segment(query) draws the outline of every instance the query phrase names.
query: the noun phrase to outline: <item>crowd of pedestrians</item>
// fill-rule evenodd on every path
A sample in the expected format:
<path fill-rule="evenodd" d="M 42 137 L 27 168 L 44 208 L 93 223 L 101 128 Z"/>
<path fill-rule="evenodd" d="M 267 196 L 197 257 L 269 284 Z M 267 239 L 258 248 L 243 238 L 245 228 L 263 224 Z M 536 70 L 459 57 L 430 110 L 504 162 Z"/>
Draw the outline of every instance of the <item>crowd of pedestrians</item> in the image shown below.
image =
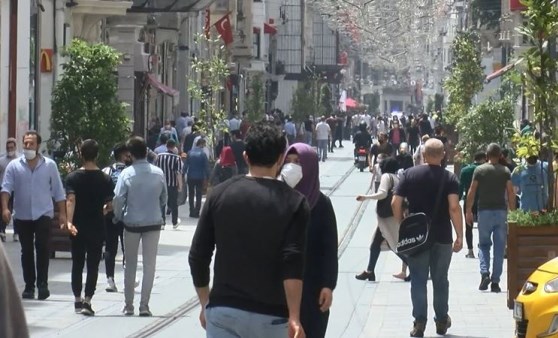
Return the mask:
<path fill-rule="evenodd" d="M 114 276 L 119 244 L 123 253 L 124 277 L 124 315 L 135 315 L 136 275 L 140 242 L 143 268 L 139 316 L 152 316 L 149 304 L 155 276 L 159 240 L 169 214 L 174 228 L 179 227 L 178 206 L 188 198 L 190 217 L 199 218 L 188 258 L 194 285 L 201 305 L 200 322 L 209 337 L 226 338 L 231 337 L 325 337 L 338 274 L 338 235 L 335 211 L 330 199 L 320 191 L 319 166 L 336 146 L 343 147 L 343 127 L 354 125 L 353 144 L 367 149 L 372 193 L 357 196 L 357 201 L 376 200 L 377 228 L 372 236 L 368 265 L 355 279 L 376 282 L 375 267 L 384 244 L 402 260 L 401 271 L 392 276 L 410 282 L 413 322 L 410 337 L 423 337 L 428 318 L 427 281 L 432 280 L 436 333 L 444 335 L 450 327 L 448 272 L 453 254 L 463 248 L 463 214 L 469 259 L 475 257 L 473 247 L 473 223 L 478 222 L 480 289 L 499 293 L 505 248 L 507 211 L 516 209 L 517 194 L 522 210 L 542 210 L 548 198 L 547 165 L 536 157 L 527 158 L 521 170 L 512 168 L 499 144 L 491 144 L 462 169 L 459 177 L 445 169 L 448 141 L 442 128 L 427 116 L 384 119 L 362 114 L 343 118 L 335 115 L 320 117 L 317 124 L 309 117 L 298 129 L 289 116 L 279 120 L 271 115 L 264 121 L 251 124 L 235 115 L 227 122 L 227 132 L 220 133 L 212 150 L 195 120 L 183 113 L 176 122 L 168 121 L 159 130 L 153 152 L 142 137 L 133 137 L 113 148 L 114 163 L 102 169 L 98 167 L 99 144 L 91 139 L 83 141 L 79 148 L 82 166 L 67 175 L 63 184 L 56 163 L 39 152 L 42 137 L 32 130 L 24 134 L 22 156 L 16 152 L 17 140 L 8 138 L 5 156 L 0 159 L 2 223 L 0 238 L 5 241 L 5 227 L 12 222 L 21 243 L 21 261 L 25 286 L 21 298 L 42 300 L 49 298 L 48 280 L 50 231 L 54 217 L 71 238 L 71 283 L 75 312 L 89 316 L 96 315 L 91 303 L 97 287 L 100 262 L 104 253 L 108 292 L 118 292 Z M 398 251 L 401 223 L 407 216 L 424 212 L 430 221 L 429 245 L 411 255 L 403 255 Z M 0 291 L 0 304 L 14 303 L 11 324 L 5 324 L 5 315 L 0 317 L 0 336 L 27 337 L 26 328 L 12 325 L 22 321 L 21 301 L 12 299 L 16 288 L 0 243 L 0 278 L 12 296 Z M 212 186 L 205 203 L 201 201 L 209 180 Z M 214 272 L 210 290 L 210 266 L 213 259 Z M 84 287 L 83 281 L 84 266 L 88 269 Z"/>

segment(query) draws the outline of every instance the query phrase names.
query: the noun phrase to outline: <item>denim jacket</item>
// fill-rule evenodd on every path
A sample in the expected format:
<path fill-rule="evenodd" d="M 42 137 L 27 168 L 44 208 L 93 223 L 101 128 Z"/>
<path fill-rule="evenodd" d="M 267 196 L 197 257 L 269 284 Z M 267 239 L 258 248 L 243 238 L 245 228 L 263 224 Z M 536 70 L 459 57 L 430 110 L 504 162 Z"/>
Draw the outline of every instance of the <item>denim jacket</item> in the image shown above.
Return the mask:
<path fill-rule="evenodd" d="M 209 161 L 203 149 L 198 147 L 194 147 L 188 154 L 186 161 L 185 170 L 187 174 L 188 179 L 208 179 L 210 175 Z"/>
<path fill-rule="evenodd" d="M 114 191 L 115 195 L 113 201 L 114 221 L 122 221 L 128 228 L 155 227 L 164 224 L 164 218 L 161 212 L 167 201 L 167 189 L 165 177 L 163 171 L 159 168 L 148 163 L 146 159 L 136 161 L 130 166 L 122 171 L 119 177 Z"/>

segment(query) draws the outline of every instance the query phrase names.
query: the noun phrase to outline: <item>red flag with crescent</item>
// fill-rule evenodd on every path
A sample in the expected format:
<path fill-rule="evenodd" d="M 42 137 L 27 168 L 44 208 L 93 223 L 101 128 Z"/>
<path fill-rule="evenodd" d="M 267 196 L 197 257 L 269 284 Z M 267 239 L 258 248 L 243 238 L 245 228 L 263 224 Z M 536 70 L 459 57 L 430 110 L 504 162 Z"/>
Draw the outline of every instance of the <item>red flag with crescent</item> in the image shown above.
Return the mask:
<path fill-rule="evenodd" d="M 210 21 L 210 10 L 209 8 L 205 10 L 204 23 L 204 32 L 206 37 L 209 38 L 210 34 L 210 26 L 211 28 Z"/>
<path fill-rule="evenodd" d="M 226 15 L 220 19 L 214 24 L 219 34 L 223 40 L 225 44 L 226 45 L 227 45 L 233 42 L 233 32 L 230 20 L 229 14 Z"/>

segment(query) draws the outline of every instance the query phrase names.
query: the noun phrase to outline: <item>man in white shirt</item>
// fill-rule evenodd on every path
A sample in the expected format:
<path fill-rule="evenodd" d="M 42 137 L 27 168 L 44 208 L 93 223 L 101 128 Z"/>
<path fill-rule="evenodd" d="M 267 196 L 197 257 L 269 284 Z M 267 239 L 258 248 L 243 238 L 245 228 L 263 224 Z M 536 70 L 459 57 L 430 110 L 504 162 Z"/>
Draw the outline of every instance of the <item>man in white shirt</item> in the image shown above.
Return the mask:
<path fill-rule="evenodd" d="M 229 131 L 231 132 L 237 130 L 241 129 L 240 128 L 241 121 L 235 113 L 232 118 L 229 122 Z"/>
<path fill-rule="evenodd" d="M 377 134 L 384 133 L 388 132 L 387 131 L 386 124 L 382 117 L 378 117 L 377 126 Z M 376 135 L 375 135 L 373 136 L 378 136 Z"/>
<path fill-rule="evenodd" d="M 6 153 L 0 157 L 0 186 L 3 179 L 4 173 L 6 168 L 10 162 L 20 156 L 16 151 L 17 147 L 17 142 L 15 138 L 9 138 L 6 142 Z M 0 221 L 0 240 L 4 243 L 6 240 L 5 230 L 8 224 L 1 220 Z M 14 225 L 13 241 L 18 241 L 18 235 L 17 230 Z M 14 210 L 13 209 L 13 196 L 10 196 L 9 207 L 10 211 Z"/>
<path fill-rule="evenodd" d="M 318 156 L 324 163 L 327 158 L 328 144 L 329 137 L 331 136 L 331 129 L 329 125 L 325 122 L 326 120 L 324 116 L 322 116 L 319 122 L 316 127 L 316 135 L 318 152 Z"/>

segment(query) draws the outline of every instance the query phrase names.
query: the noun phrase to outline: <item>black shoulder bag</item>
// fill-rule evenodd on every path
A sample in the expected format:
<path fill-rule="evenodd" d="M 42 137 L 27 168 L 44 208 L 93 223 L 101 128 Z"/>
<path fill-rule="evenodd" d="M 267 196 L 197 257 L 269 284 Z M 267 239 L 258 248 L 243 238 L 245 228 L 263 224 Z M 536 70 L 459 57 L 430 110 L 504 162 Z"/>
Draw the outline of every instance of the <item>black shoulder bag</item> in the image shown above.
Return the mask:
<path fill-rule="evenodd" d="M 393 196 L 394 182 L 393 177 L 389 174 L 391 184 L 391 188 L 387 190 L 387 196 L 383 199 L 377 201 L 376 210 L 378 217 L 383 218 L 388 218 L 394 216 L 393 211 L 391 205 L 392 198 Z"/>
<path fill-rule="evenodd" d="M 430 236 L 430 232 L 432 220 L 423 212 L 409 215 L 408 217 L 404 218 L 400 225 L 398 242 L 396 252 L 405 256 L 413 256 L 418 254 L 431 247 L 432 243 Z M 435 219 L 438 215 L 439 209 L 447 176 L 444 169 L 440 186 L 438 191 L 432 216 Z"/>

